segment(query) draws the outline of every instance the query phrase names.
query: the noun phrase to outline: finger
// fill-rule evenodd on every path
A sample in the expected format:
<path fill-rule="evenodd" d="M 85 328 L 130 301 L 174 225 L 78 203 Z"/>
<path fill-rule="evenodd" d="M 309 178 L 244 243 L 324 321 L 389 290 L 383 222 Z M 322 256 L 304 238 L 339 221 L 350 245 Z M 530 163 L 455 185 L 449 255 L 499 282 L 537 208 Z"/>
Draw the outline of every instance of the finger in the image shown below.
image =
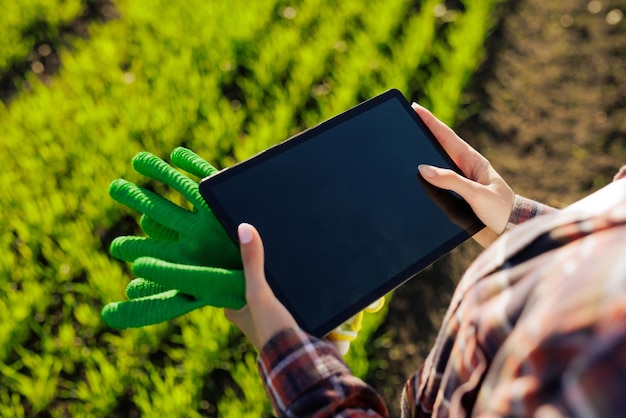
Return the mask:
<path fill-rule="evenodd" d="M 176 166 L 200 178 L 208 177 L 218 172 L 218 170 L 205 160 L 189 149 L 182 147 L 176 147 L 171 154 L 171 160 Z"/>
<path fill-rule="evenodd" d="M 480 194 L 483 190 L 484 186 L 459 174 L 452 170 L 440 168 L 424 164 L 418 166 L 418 170 L 424 179 L 431 184 L 439 188 L 455 192 L 465 199 L 471 206 L 476 199 L 476 194 Z"/>
<path fill-rule="evenodd" d="M 488 228 L 491 232 L 484 230 L 480 233 L 473 236 L 483 246 L 494 240 L 504 229 L 509 216 L 512 204 L 509 206 L 493 192 L 491 185 L 484 185 L 476 181 L 470 180 L 451 170 L 434 167 L 426 165 L 422 165 L 418 167 L 423 179 L 438 189 L 450 190 L 461 196 L 470 206 L 475 214 Z M 463 228 L 469 227 L 467 217 L 458 215 L 458 206 L 448 201 L 451 197 L 443 195 L 438 198 L 434 198 L 451 220 Z M 502 209 L 502 203 L 508 207 L 508 211 Z M 444 201 L 443 197 L 447 197 Z"/>
<path fill-rule="evenodd" d="M 197 209 L 202 210 L 204 226 L 207 233 L 219 235 L 220 240 L 228 236 L 221 225 L 198 190 L 198 183 L 187 177 L 159 158 L 147 152 L 143 152 L 136 155 L 133 160 L 133 166 L 140 173 L 169 185 L 179 192 Z M 172 153 L 172 157 L 183 169 L 203 175 L 208 175 L 217 171 L 214 167 L 186 148 L 178 147 Z M 161 218 L 156 218 L 156 214 L 146 213 L 161 224 L 181 233 L 186 225 L 193 225 L 189 219 L 182 219 L 173 227 Z M 167 209 L 171 207 L 182 210 L 181 215 L 192 214 L 160 196 L 154 195 L 159 197 L 157 208 Z"/>
<path fill-rule="evenodd" d="M 204 248 L 205 252 L 216 252 L 224 261 L 228 260 L 231 261 L 236 265 L 240 265 L 241 261 L 238 247 L 224 228 L 207 206 L 207 210 L 195 213 L 197 222 L 194 224 L 190 223 L 187 227 L 187 235 L 197 235 L 199 229 L 202 231 L 203 239 L 206 243 Z"/>
<path fill-rule="evenodd" d="M 149 257 L 141 257 L 134 262 L 132 270 L 135 275 L 159 284 L 171 289 L 177 289 L 198 299 L 202 299 L 205 304 L 217 307 L 224 307 L 232 309 L 241 309 L 245 304 L 245 281 L 242 270 L 229 270 L 218 268 L 189 265 L 173 263 Z"/>
<path fill-rule="evenodd" d="M 122 236 L 114 239 L 111 244 L 110 249 L 111 256 L 129 262 L 133 262 L 138 258 L 146 256 L 161 259 L 172 262 L 180 262 L 181 257 L 176 247 L 171 241 L 167 241 L 156 239 L 143 237 L 129 236 Z"/>
<path fill-rule="evenodd" d="M 136 328 L 155 324 L 178 317 L 200 307 L 204 306 L 204 302 L 200 300 L 194 300 L 176 290 L 172 290 L 142 298 L 127 301 L 115 302 L 108 304 L 102 309 L 101 315 L 106 324 L 117 329 Z"/>
<path fill-rule="evenodd" d="M 486 227 L 474 234 L 472 238 L 477 242 L 484 248 L 488 247 L 492 243 L 498 238 L 500 234 L 498 234 L 488 227 Z"/>
<path fill-rule="evenodd" d="M 140 220 L 140 224 L 142 229 L 148 236 L 152 238 L 165 240 L 172 241 L 176 241 L 179 237 L 179 233 L 176 231 L 166 227 L 162 225 L 147 215 L 143 214 Z"/>
<path fill-rule="evenodd" d="M 262 241 L 256 229 L 251 224 L 243 223 L 238 226 L 238 233 L 240 244 L 241 255 L 245 276 L 247 293 L 246 298 L 249 302 L 253 299 L 257 300 L 275 296 L 267 283 L 264 270 L 264 250 Z"/>
<path fill-rule="evenodd" d="M 180 207 L 158 195 L 123 179 L 116 179 L 111 184 L 109 188 L 109 194 L 115 200 L 133 209 L 142 214 L 146 214 L 164 226 L 176 231 L 180 231 L 181 225 L 189 224 L 192 220 L 192 213 Z"/>
<path fill-rule="evenodd" d="M 273 336 L 282 330 L 290 328 L 295 328 L 299 327 L 291 314 L 274 295 L 266 280 L 264 269 L 264 250 L 262 241 L 256 229 L 251 225 L 244 223 L 239 225 L 238 230 L 242 259 L 244 267 L 246 286 L 246 299 L 253 326 L 251 330 L 248 330 L 247 335 L 254 335 L 253 343 L 259 350 Z"/>
<path fill-rule="evenodd" d="M 412 107 L 445 150 L 464 173 L 464 174 L 470 177 L 471 166 L 467 163 L 470 162 L 469 156 L 475 158 L 481 155 L 462 139 L 449 127 L 434 116 L 430 111 L 416 103 L 412 103 Z"/>
<path fill-rule="evenodd" d="M 114 239 L 110 246 L 110 254 L 114 257 L 123 261 L 132 262 L 141 257 L 151 257 L 170 262 L 212 267 L 216 266 L 237 269 L 241 269 L 241 261 L 237 247 L 227 236 L 223 238 L 213 233 L 206 240 L 201 242 L 197 240 L 192 243 L 188 239 L 188 245 L 184 247 L 177 241 L 158 238 L 131 236 L 121 236 Z M 197 245 L 202 245 L 201 250 L 197 249 Z"/>
<path fill-rule="evenodd" d="M 132 163 L 136 171 L 148 177 L 161 182 L 170 186 L 176 190 L 195 207 L 207 206 L 205 202 L 198 191 L 198 183 L 181 173 L 161 159 L 148 152 L 140 152 L 133 158 Z"/>
<path fill-rule="evenodd" d="M 129 299 L 136 299 L 145 297 L 161 293 L 168 291 L 172 289 L 157 283 L 141 278 L 136 278 L 129 283 L 126 288 L 126 294 Z"/>

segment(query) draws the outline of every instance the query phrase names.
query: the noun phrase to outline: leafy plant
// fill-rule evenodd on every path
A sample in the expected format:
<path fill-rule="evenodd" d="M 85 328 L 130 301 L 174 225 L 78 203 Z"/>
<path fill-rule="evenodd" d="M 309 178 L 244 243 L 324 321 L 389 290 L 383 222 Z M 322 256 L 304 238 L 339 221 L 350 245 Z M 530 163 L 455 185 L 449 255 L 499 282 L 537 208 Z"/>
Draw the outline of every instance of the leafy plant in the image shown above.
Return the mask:
<path fill-rule="evenodd" d="M 184 2 L 158 1 L 119 0 L 114 3 L 119 19 L 89 24 L 89 39 L 76 38 L 58 50 L 63 67 L 46 86 L 30 73 L 25 76 L 32 90 L 22 91 L 7 104 L 0 104 L 0 152 L 4 165 L 0 175 L 0 245 L 0 314 L 0 414 L 4 416 L 34 416 L 44 411 L 51 416 L 120 415 L 129 410 L 139 414 L 266 416 L 272 414 L 254 364 L 255 355 L 217 309 L 205 308 L 165 324 L 120 332 L 105 327 L 98 315 L 104 303 L 123 298 L 124 287 L 131 278 L 127 266 L 108 256 L 107 247 L 115 236 L 138 232 L 138 215 L 113 202 L 107 195 L 109 182 L 118 177 L 141 183 L 129 162 L 135 153 L 146 150 L 165 158 L 174 146 L 185 145 L 221 168 L 245 158 L 390 87 L 397 87 L 408 97 L 434 106 L 435 113 L 452 122 L 464 87 L 480 60 L 495 1 L 466 0 L 450 21 L 433 12 L 439 1 L 375 0 L 369 2 L 306 0 L 287 2 L 278 0 L 214 2 L 192 0 Z M 33 39 L 17 41 L 20 31 L 43 18 L 56 31 L 77 17 L 82 7 L 77 1 L 33 0 L 3 4 L 0 19 L 6 41 L 17 49 L 0 47 L 0 69 L 26 58 Z M 361 335 L 346 360 L 361 377 L 369 372 L 367 355 L 373 333 L 385 314 L 368 315 Z M 148 183 L 176 203 L 183 201 L 174 191 Z"/>

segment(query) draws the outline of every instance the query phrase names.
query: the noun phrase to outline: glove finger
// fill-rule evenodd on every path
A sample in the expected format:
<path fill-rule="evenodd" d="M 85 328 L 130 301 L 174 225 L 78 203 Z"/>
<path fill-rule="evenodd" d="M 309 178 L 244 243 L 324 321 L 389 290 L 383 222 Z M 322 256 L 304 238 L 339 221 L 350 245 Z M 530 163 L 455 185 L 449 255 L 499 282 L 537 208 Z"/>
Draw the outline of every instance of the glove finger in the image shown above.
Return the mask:
<path fill-rule="evenodd" d="M 160 284 L 141 278 L 136 278 L 129 283 L 126 288 L 126 294 L 129 299 L 137 299 L 161 293 L 168 291 L 172 289 L 166 287 Z"/>
<path fill-rule="evenodd" d="M 245 280 L 242 270 L 229 270 L 218 268 L 177 264 L 149 257 L 142 257 L 134 261 L 132 270 L 135 275 L 165 286 L 172 289 L 176 289 L 202 300 L 208 305 L 233 309 L 241 309 L 245 304 Z"/>
<path fill-rule="evenodd" d="M 170 157 L 174 165 L 192 174 L 201 179 L 212 175 L 218 172 L 216 168 L 191 150 L 183 147 L 177 147 L 172 152 Z"/>
<path fill-rule="evenodd" d="M 175 318 L 205 305 L 204 301 L 196 300 L 175 290 L 169 291 L 146 297 L 127 301 L 115 302 L 106 305 L 102 310 L 101 315 L 106 324 L 117 329 L 132 328 L 136 328 L 155 324 Z"/>
<path fill-rule="evenodd" d="M 204 207 L 208 208 L 206 203 L 198 191 L 198 183 L 183 174 L 161 159 L 148 152 L 140 152 L 133 158 L 132 163 L 135 170 L 141 174 L 170 186 L 176 190 L 196 208 Z"/>
<path fill-rule="evenodd" d="M 111 184 L 109 188 L 109 194 L 115 200 L 135 210 L 140 213 L 147 215 L 162 225 L 173 230 L 178 231 L 181 226 L 192 222 L 193 216 L 191 212 L 180 207 L 158 195 L 123 179 L 116 179 Z"/>
<path fill-rule="evenodd" d="M 118 259 L 129 262 L 134 262 L 137 258 L 148 256 L 172 262 L 180 262 L 180 256 L 174 245 L 169 241 L 150 238 L 131 236 L 122 236 L 114 239 L 111 244 L 110 248 L 110 252 L 112 256 Z"/>
<path fill-rule="evenodd" d="M 178 167 L 200 178 L 204 178 L 215 174 L 219 171 L 205 160 L 189 149 L 182 147 L 177 147 L 172 151 L 171 156 L 172 162 Z M 208 211 L 204 214 L 204 220 L 207 232 L 217 235 L 220 242 L 223 242 L 223 240 L 230 241 L 229 237 L 221 224 L 214 215 L 198 191 L 198 186 L 196 183 L 196 193 L 203 202 Z M 239 260 L 239 253 L 237 248 L 237 259 Z"/>
<path fill-rule="evenodd" d="M 178 232 L 162 225 L 147 215 L 143 214 L 140 221 L 141 227 L 148 236 L 152 238 L 165 240 L 170 241 L 174 241 L 178 240 L 179 236 Z"/>

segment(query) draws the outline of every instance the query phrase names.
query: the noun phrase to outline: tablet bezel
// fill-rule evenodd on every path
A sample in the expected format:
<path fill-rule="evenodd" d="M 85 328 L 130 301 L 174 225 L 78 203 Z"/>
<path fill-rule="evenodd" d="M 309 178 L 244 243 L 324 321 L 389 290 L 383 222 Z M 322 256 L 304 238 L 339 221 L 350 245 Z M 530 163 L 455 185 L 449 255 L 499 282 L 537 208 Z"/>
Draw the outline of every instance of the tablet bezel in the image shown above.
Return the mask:
<path fill-rule="evenodd" d="M 391 89 L 340 114 L 291 137 L 284 141 L 244 161 L 225 169 L 210 177 L 203 179 L 200 184 L 200 192 L 233 241 L 238 243 L 237 230 L 238 224 L 234 222 L 227 212 L 222 206 L 219 199 L 213 192 L 212 187 L 223 182 L 272 158 L 277 155 L 301 144 L 328 130 L 333 128 L 356 116 L 390 100 L 398 100 L 402 107 L 416 123 L 435 149 L 448 164 L 450 168 L 462 175 L 462 172 L 441 146 L 432 133 L 412 108 L 401 92 L 395 89 Z M 321 337 L 380 297 L 388 293 L 413 277 L 425 268 L 463 242 L 485 226 L 476 218 L 476 222 L 446 242 L 429 253 L 395 276 L 382 281 L 377 288 L 360 296 L 357 302 L 344 308 L 337 314 L 313 328 L 308 327 L 306 321 L 300 316 L 296 307 L 292 306 L 282 291 L 279 284 L 274 281 L 271 272 L 266 271 L 267 278 L 278 299 L 284 304 L 304 330 L 314 335 Z M 463 200 L 460 204 L 468 206 Z"/>

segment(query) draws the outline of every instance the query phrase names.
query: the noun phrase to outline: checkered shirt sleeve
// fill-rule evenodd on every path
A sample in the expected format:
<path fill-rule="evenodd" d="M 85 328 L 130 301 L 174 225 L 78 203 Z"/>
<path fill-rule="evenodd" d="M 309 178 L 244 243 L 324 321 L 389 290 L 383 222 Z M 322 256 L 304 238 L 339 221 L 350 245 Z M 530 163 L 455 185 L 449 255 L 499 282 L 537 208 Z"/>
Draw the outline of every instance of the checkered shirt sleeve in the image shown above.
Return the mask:
<path fill-rule="evenodd" d="M 408 381 L 403 394 L 403 415 L 407 417 L 427 416 L 442 417 L 475 416 L 479 417 L 564 416 L 593 417 L 623 416 L 626 406 L 626 277 L 626 178 L 606 187 L 601 199 L 595 200 L 592 194 L 584 211 L 574 207 L 526 222 L 501 237 L 472 264 L 458 285 L 434 346 L 421 369 Z M 626 170 L 622 169 L 616 179 L 624 177 Z"/>
<path fill-rule="evenodd" d="M 383 401 L 376 391 L 361 380 L 353 376 L 337 350 L 331 343 L 314 337 L 300 330 L 294 329 L 287 329 L 274 336 L 262 349 L 258 361 L 259 372 L 275 410 L 280 417 L 387 417 L 388 413 Z"/>
<path fill-rule="evenodd" d="M 486 417 L 517 416 L 573 416 L 590 417 L 621 416 L 626 409 L 626 273 L 626 180 L 621 180 L 611 191 L 619 192 L 612 202 L 591 215 L 574 211 L 561 212 L 517 196 L 510 225 L 519 225 L 491 245 L 470 267 L 458 285 L 434 346 L 421 368 L 405 385 L 402 400 L 403 417 L 429 416 L 444 417 L 470 416 Z M 332 344 L 295 329 L 287 329 L 274 336 L 261 351 L 258 362 L 260 374 L 277 413 L 285 417 L 387 417 L 388 413 L 379 395 L 365 383 L 352 375 Z M 626 177 L 626 166 L 614 179 Z"/>
<path fill-rule="evenodd" d="M 507 224 L 506 231 L 512 229 L 516 226 L 525 222 L 537 216 L 554 213 L 558 210 L 549 206 L 532 200 L 518 195 L 516 194 L 513 208 L 509 220 Z"/>

